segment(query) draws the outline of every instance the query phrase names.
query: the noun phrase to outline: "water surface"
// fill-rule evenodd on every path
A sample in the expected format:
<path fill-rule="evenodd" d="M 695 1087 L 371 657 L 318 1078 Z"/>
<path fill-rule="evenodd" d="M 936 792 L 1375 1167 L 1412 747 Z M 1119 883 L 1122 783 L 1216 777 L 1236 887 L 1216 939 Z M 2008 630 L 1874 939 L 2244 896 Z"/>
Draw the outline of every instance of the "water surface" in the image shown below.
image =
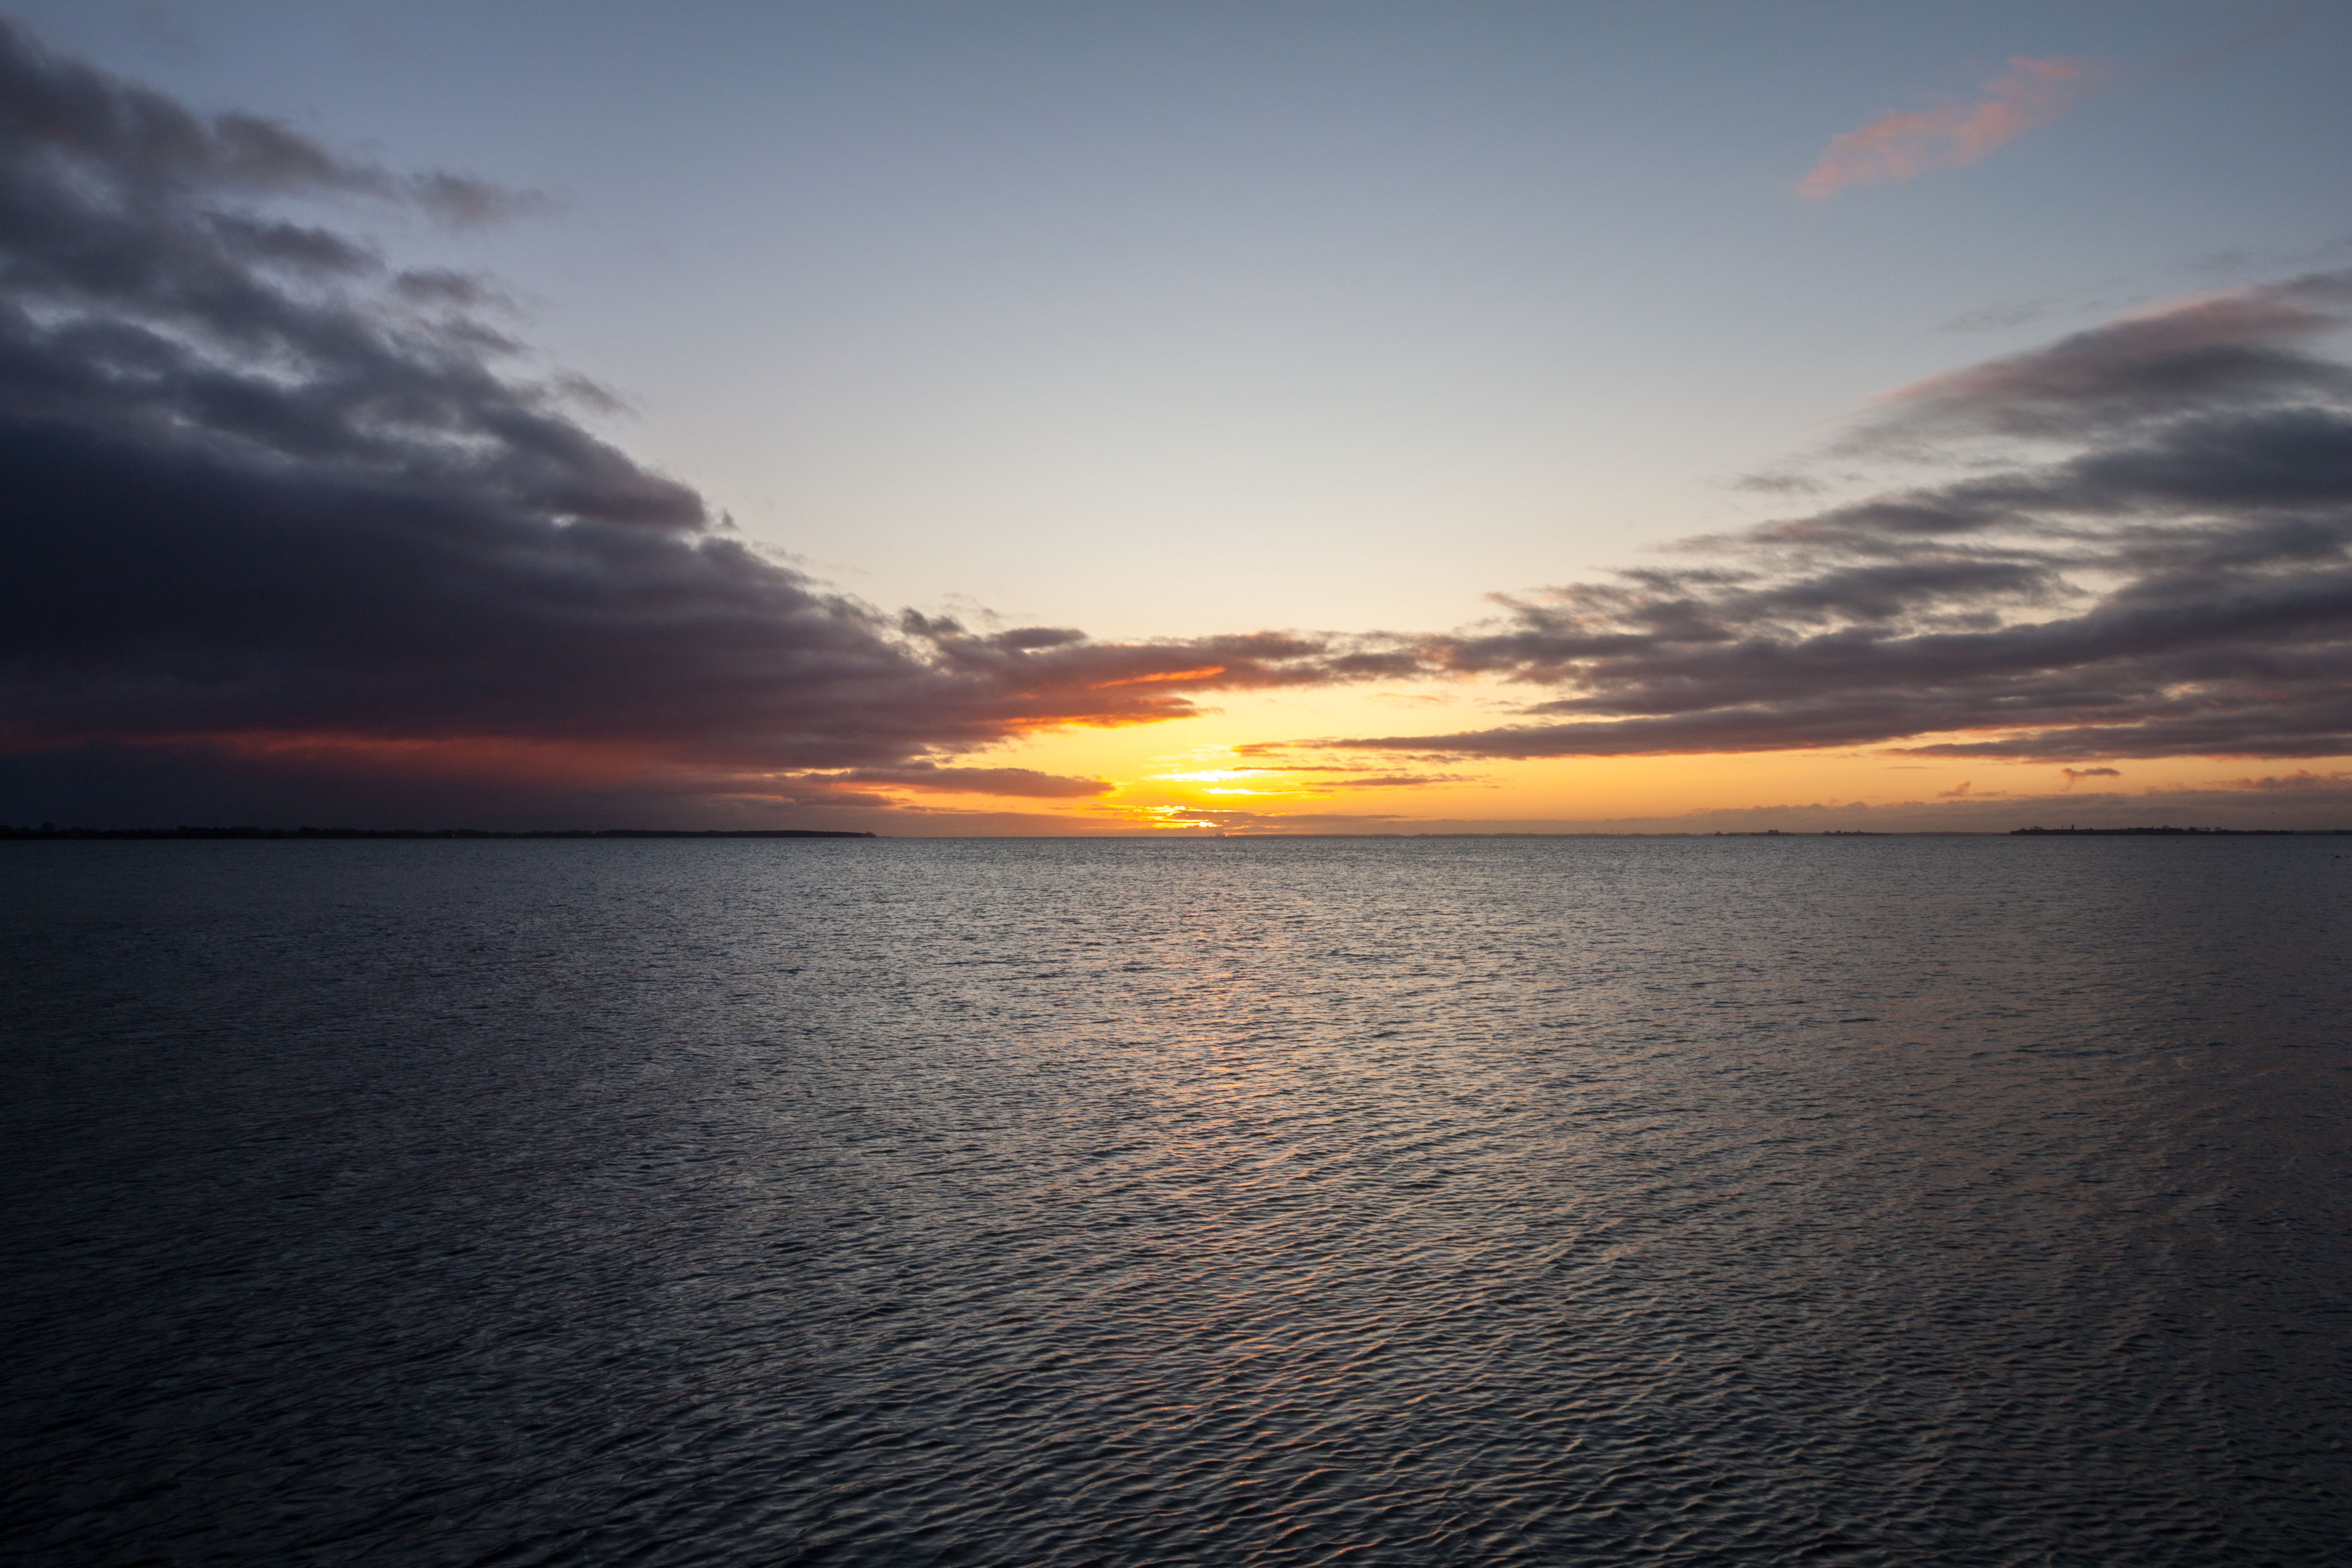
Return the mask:
<path fill-rule="evenodd" d="M 2352 1539 L 2347 996 L 2352 996 L 2352 839 L 1754 838 L 1662 840 L 301 842 L 4 845 L 6 1453 L 0 1521 L 18 1558 L 35 1563 L 2323 1563 Z"/>

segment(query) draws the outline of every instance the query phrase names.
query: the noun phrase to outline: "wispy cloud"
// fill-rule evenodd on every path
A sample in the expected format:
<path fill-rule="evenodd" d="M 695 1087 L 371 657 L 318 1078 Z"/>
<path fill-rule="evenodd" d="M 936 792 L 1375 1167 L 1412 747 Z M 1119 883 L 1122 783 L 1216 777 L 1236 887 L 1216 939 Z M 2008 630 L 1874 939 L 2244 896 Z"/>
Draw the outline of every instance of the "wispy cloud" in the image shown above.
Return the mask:
<path fill-rule="evenodd" d="M 1389 774 L 1339 780 L 1331 788 L 1418 788 L 1480 782 L 1475 775 L 1454 774 Z"/>
<path fill-rule="evenodd" d="M 2027 131 L 2057 118 L 2098 84 L 2098 72 L 2090 63 L 2077 59 L 2018 58 L 1982 84 L 1979 100 L 1886 115 L 1832 139 L 1811 171 L 1797 185 L 1798 194 L 1811 199 L 1826 199 L 1851 186 L 1902 182 L 1938 168 L 1972 163 Z"/>
<path fill-rule="evenodd" d="M 1683 562 L 1507 599 L 1502 622 L 1421 644 L 1433 667 L 1553 690 L 1517 723 L 1482 731 L 1354 739 L 1324 744 L 1421 756 L 1552 757 L 1744 752 L 1907 742 L 1912 754 L 2075 763 L 2161 756 L 2322 757 L 2352 753 L 2352 369 L 2317 351 L 2347 328 L 2352 275 L 2339 272 L 2184 300 L 1906 389 L 1885 401 L 1840 448 L 1841 461 L 1936 457 L 1951 444 L 1983 458 L 1952 478 L 1905 487 L 1686 545 Z"/>
<path fill-rule="evenodd" d="M 2316 792 L 2352 793 L 2352 773 L 2337 771 L 2317 775 L 2306 769 L 2299 769 L 2290 774 L 2240 778 L 2233 783 L 2238 789 L 2259 793 Z"/>
<path fill-rule="evenodd" d="M 934 793 L 985 795 L 999 797 L 1050 799 L 1084 799 L 1108 794 L 1118 788 L 1114 782 L 1106 779 L 1050 774 L 1034 770 L 1008 767 L 985 768 L 940 766 L 920 763 L 894 768 L 863 768 L 832 775 L 814 775 L 822 783 L 881 785 Z"/>

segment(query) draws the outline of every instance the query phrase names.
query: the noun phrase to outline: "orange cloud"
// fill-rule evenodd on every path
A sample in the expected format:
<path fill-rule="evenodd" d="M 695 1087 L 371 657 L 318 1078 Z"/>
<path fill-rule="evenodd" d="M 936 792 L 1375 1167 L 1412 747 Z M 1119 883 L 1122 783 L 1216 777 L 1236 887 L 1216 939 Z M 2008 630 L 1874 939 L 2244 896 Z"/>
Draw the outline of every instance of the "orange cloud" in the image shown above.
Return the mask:
<path fill-rule="evenodd" d="M 1905 181 L 1936 168 L 1971 163 L 2024 132 L 2055 119 L 2095 85 L 2095 74 L 2087 61 L 2014 58 L 2007 68 L 1982 84 L 1982 100 L 1886 116 L 1832 139 L 1816 165 L 1795 188 L 1805 197 L 1824 200 L 1848 186 Z"/>

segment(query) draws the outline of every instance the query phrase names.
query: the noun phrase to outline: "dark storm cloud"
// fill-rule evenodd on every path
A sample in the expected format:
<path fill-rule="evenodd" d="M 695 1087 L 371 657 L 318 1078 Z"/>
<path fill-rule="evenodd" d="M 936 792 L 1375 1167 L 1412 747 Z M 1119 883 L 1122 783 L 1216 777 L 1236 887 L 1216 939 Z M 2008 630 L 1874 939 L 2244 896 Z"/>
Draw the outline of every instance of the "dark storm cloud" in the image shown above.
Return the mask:
<path fill-rule="evenodd" d="M 1845 453 L 1962 455 L 1957 474 L 1685 546 L 1685 562 L 1508 601 L 1501 624 L 1423 644 L 1433 665 L 1559 690 L 1523 710 L 1532 721 L 1473 732 L 1346 740 L 1330 744 L 1422 753 L 1517 757 L 1726 752 L 1878 744 L 1935 735 L 1917 753 L 2059 761 L 2192 754 L 2294 757 L 2352 753 L 2352 370 L 2316 351 L 2352 303 L 2352 275 L 2333 273 L 2195 300 L 1919 384 L 1893 395 L 1843 446 Z"/>
<path fill-rule="evenodd" d="M 401 175 L 341 158 L 280 124 L 239 114 L 205 115 L 40 49 L 22 30 L 0 25 L 0 456 L 8 569 L 0 578 L 0 745 L 20 786 L 126 801 L 109 778 L 411 778 L 445 810 L 495 797 L 513 811 L 564 790 L 619 801 L 712 794 L 871 804 L 881 786 L 1081 799 L 1104 786 L 1018 769 L 942 769 L 940 760 L 1038 727 L 1167 720 L 1194 711 L 1190 693 L 1362 678 L 1400 666 L 1395 657 L 1274 634 L 1108 646 L 1061 627 L 977 634 L 950 620 L 890 616 L 823 589 L 734 537 L 688 487 L 642 467 L 584 428 L 568 411 L 602 395 L 576 380 L 530 381 L 501 364 L 513 344 L 475 313 L 504 303 L 483 279 L 443 269 L 404 270 L 318 219 L 317 206 L 363 199 L 459 225 L 495 221 L 534 199 L 457 174 Z"/>

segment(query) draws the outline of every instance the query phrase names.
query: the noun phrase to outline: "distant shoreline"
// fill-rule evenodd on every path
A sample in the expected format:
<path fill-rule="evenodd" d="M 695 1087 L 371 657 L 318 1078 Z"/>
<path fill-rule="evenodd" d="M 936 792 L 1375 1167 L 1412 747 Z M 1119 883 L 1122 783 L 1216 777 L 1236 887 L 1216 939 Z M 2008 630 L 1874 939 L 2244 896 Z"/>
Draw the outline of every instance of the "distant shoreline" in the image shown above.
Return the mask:
<path fill-rule="evenodd" d="M 173 827 L 111 828 L 0 826 L 0 840 L 414 840 L 493 839 L 836 838 L 871 839 L 880 837 L 871 832 L 798 829 L 736 830 L 636 829 L 624 828 L 557 830 L 407 829 L 183 826 Z"/>

